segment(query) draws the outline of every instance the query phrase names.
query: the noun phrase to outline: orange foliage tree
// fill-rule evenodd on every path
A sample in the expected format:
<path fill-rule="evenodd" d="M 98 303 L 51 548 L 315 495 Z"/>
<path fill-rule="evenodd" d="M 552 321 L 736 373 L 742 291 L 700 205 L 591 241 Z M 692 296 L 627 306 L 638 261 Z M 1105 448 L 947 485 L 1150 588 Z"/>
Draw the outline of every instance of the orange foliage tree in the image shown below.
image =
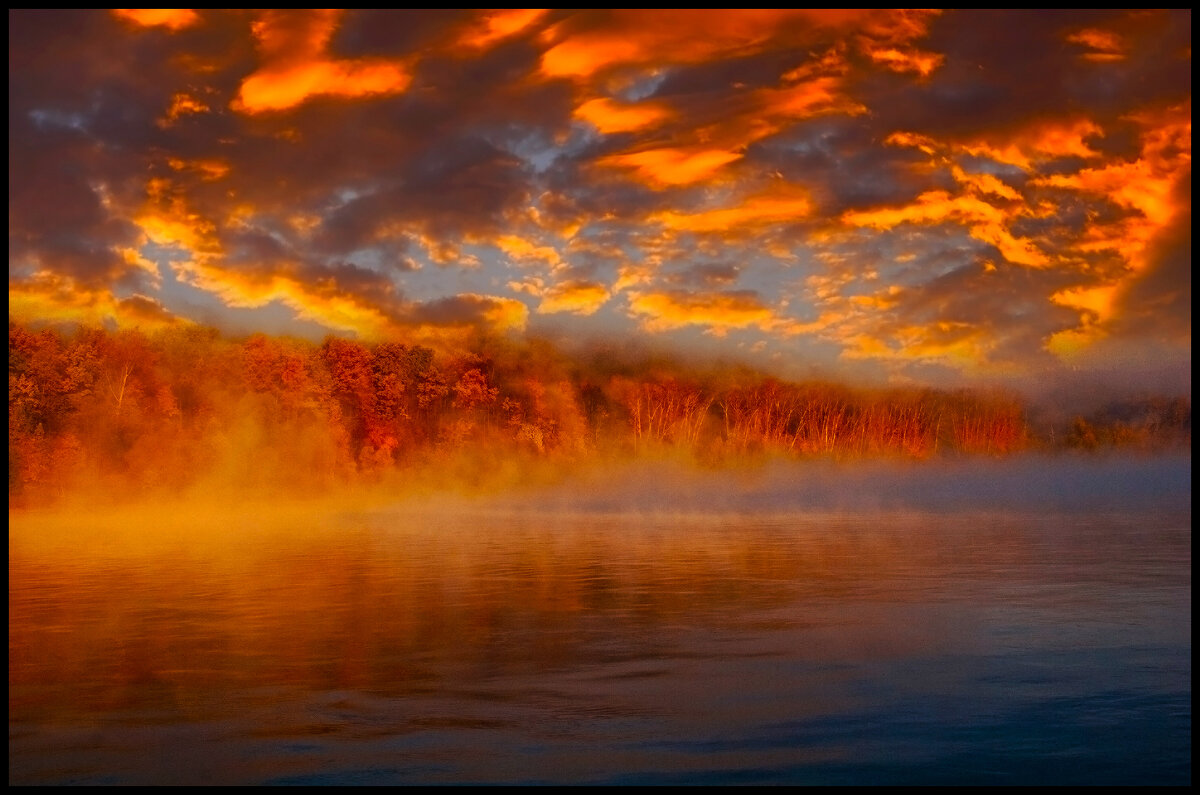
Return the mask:
<path fill-rule="evenodd" d="M 865 390 L 829 383 L 792 383 L 743 369 L 703 372 L 662 359 L 630 361 L 611 354 L 569 357 L 546 342 L 479 342 L 479 348 L 442 353 L 397 339 L 370 344 L 330 336 L 320 343 L 257 334 L 234 341 L 209 328 L 185 324 L 152 334 L 81 327 L 68 333 L 9 323 L 9 493 L 17 503 L 54 499 L 89 481 L 113 494 L 188 489 L 210 483 L 255 488 L 275 485 L 309 490 L 438 459 L 438 449 L 484 451 L 489 462 L 509 453 L 568 460 L 587 454 L 636 452 L 671 446 L 712 459 L 713 454 L 759 452 L 798 456 L 862 456 L 1005 455 L 1034 445 L 1020 400 L 1006 393 L 920 389 Z M 1148 399 L 1112 405 L 1050 437 L 1077 448 L 1190 446 L 1190 400 Z"/>

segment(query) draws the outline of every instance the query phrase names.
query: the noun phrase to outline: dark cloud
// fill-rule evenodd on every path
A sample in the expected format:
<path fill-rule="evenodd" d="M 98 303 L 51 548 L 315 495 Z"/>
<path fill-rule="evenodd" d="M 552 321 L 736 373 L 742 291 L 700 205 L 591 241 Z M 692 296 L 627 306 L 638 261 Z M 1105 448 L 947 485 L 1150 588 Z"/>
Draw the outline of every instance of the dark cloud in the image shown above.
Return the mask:
<path fill-rule="evenodd" d="M 882 125 L 952 138 L 967 138 L 1024 125 L 1031 119 L 1075 114 L 1116 118 L 1147 99 L 1147 94 L 1190 96 L 1190 60 L 1183 57 L 1182 49 L 1190 47 L 1190 11 L 1114 12 L 1103 10 L 1074 11 L 1040 9 L 1034 10 L 950 10 L 932 21 L 926 46 L 947 56 L 935 79 L 925 83 L 905 82 L 878 72 L 862 83 L 862 95 Z M 1067 42 L 1068 35 L 1083 28 L 1104 28 L 1130 36 L 1133 53 L 1126 63 L 1099 64 L 1080 58 L 1080 48 Z"/>
<path fill-rule="evenodd" d="M 498 299 L 488 296 L 463 294 L 413 305 L 410 309 L 407 318 L 408 322 L 438 326 L 485 327 L 492 323 L 492 316 L 498 313 L 510 313 L 517 311 L 523 324 L 523 306 L 510 299 Z"/>
<path fill-rule="evenodd" d="M 118 302 L 118 311 L 128 316 L 143 322 L 158 325 L 173 325 L 180 322 L 178 318 L 155 300 L 142 295 L 135 295 Z"/>
<path fill-rule="evenodd" d="M 1192 271 L 1190 171 L 1178 184 L 1175 197 L 1180 207 L 1172 223 L 1150 248 L 1147 269 L 1134 278 L 1125 292 L 1118 296 L 1115 326 L 1118 336 L 1139 339 L 1152 349 L 1156 347 L 1163 349 L 1185 347 L 1190 350 L 1191 340 L 1191 277 Z"/>
<path fill-rule="evenodd" d="M 914 196 L 914 186 L 919 184 L 921 189 L 949 189 L 954 183 L 946 171 L 914 177 L 914 170 L 924 170 L 929 158 L 919 152 L 880 144 L 885 136 L 876 119 L 857 117 L 816 120 L 763 140 L 747 149 L 747 163 L 757 166 L 765 173 L 777 173 L 787 180 L 811 186 L 822 216 L 835 216 L 849 209 L 902 202 Z"/>
<path fill-rule="evenodd" d="M 472 15 L 468 11 L 431 9 L 381 9 L 368 14 L 349 13 L 333 37 L 331 49 L 340 56 L 349 57 L 375 56 L 390 57 L 400 53 L 415 53 L 424 49 L 433 41 L 445 46 L 450 45 L 454 33 L 469 23 Z"/>
<path fill-rule="evenodd" d="M 317 238 L 318 245 L 329 251 L 345 252 L 371 243 L 390 229 L 397 230 L 407 228 L 438 238 L 457 240 L 468 234 L 493 234 L 500 228 L 505 215 L 527 204 L 529 192 L 524 164 L 510 154 L 480 139 L 465 139 L 455 142 L 447 141 L 404 164 L 371 192 L 351 199 L 341 207 L 327 214 Z"/>
<path fill-rule="evenodd" d="M 82 131 L 47 121 L 40 125 L 31 117 L 10 128 L 9 241 L 10 269 L 30 270 L 43 268 L 66 274 L 91 285 L 131 278 L 131 268 L 114 248 L 133 246 L 138 240 L 137 228 L 129 221 L 113 215 L 104 205 L 103 172 L 112 165 L 103 148 Z"/>

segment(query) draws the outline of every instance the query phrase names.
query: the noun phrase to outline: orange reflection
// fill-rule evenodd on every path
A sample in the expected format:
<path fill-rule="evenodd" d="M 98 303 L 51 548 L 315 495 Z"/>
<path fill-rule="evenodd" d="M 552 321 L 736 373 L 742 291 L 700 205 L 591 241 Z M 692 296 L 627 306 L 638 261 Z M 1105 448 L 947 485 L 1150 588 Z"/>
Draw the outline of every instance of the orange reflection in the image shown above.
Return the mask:
<path fill-rule="evenodd" d="M 179 505 L 166 512 L 16 517 L 10 536 L 10 719 L 56 723 L 151 706 L 182 720 L 236 717 L 255 687 L 361 691 L 400 697 L 464 684 L 480 676 L 595 664 L 597 634 L 669 650 L 655 635 L 680 622 L 698 619 L 718 625 L 797 604 L 818 605 L 835 599 L 847 608 L 885 598 L 892 602 L 921 601 L 929 592 L 905 587 L 916 573 L 946 568 L 946 537 L 923 516 L 892 516 L 886 531 L 828 515 L 732 525 L 725 518 L 499 514 L 485 503 L 444 509 L 413 504 L 396 513 L 339 517 L 318 506 L 250 504 L 229 513 Z M 937 643 L 921 626 L 882 628 L 849 621 L 839 628 L 835 646 L 796 653 L 891 655 Z M 985 526 L 955 548 L 970 560 L 983 555 L 999 580 L 1028 559 L 1019 533 Z M 791 612 L 776 615 L 776 630 L 806 618 Z M 218 700 L 204 696 L 215 688 L 230 694 Z"/>

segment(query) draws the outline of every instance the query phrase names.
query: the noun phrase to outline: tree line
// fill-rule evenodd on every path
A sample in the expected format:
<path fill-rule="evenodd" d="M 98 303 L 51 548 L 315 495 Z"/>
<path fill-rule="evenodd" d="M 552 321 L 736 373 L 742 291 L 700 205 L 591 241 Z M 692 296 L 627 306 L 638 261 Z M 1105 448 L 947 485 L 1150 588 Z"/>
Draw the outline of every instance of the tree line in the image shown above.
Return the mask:
<path fill-rule="evenodd" d="M 662 358 L 641 360 L 598 353 L 571 357 L 543 341 L 482 340 L 468 349 L 446 352 L 399 341 L 366 343 L 332 336 L 319 343 L 259 334 L 235 339 L 203 326 L 178 327 L 147 335 L 135 330 L 33 328 L 9 321 L 9 504 L 41 503 L 88 487 L 130 495 L 231 483 L 247 489 L 284 487 L 308 490 L 424 469 L 472 456 L 487 462 L 551 461 L 557 464 L 680 449 L 706 462 L 727 463 L 746 455 L 775 454 L 808 457 L 1003 455 L 1033 448 L 1157 447 L 1190 443 L 1190 400 L 1158 398 L 1118 406 L 1098 415 L 1074 418 L 1069 427 L 1033 432 L 1023 402 L 1014 394 L 989 390 L 871 389 L 821 382 L 792 383 L 741 367 L 700 369 Z"/>

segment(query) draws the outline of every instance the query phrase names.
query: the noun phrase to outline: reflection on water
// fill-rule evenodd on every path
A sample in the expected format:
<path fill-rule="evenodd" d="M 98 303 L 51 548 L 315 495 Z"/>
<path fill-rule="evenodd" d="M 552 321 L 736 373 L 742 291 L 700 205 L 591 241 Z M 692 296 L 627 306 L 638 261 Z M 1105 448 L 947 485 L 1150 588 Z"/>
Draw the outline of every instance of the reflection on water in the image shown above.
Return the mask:
<path fill-rule="evenodd" d="M 1190 510 L 1036 514 L 897 510 L 851 513 L 687 516 L 496 510 L 494 502 L 452 511 L 413 508 L 267 520 L 250 515 L 117 526 L 25 519 L 10 530 L 10 783 L 343 783 L 487 782 L 734 783 L 1190 783 Z"/>

